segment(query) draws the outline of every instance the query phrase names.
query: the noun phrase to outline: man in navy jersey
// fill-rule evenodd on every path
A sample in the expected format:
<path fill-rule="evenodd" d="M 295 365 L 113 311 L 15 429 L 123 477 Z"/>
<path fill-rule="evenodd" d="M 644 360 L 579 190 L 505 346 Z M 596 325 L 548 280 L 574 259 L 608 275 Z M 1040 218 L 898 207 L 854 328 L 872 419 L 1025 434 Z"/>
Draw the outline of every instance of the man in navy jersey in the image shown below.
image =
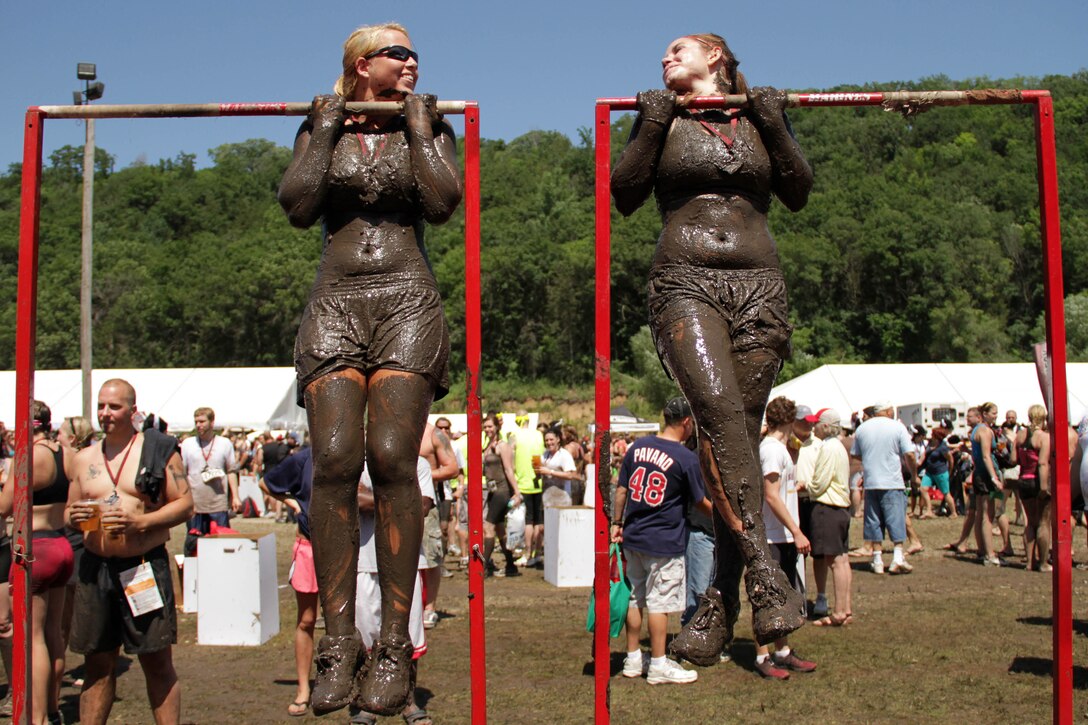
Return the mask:
<path fill-rule="evenodd" d="M 638 677 L 646 673 L 649 684 L 674 684 L 694 682 L 698 673 L 683 668 L 665 656 L 668 613 L 682 611 L 685 606 L 685 554 L 689 535 L 687 513 L 692 506 L 709 516 L 712 510 L 703 485 L 698 457 L 683 444 L 694 434 L 695 425 L 690 406 L 683 397 L 669 400 L 664 409 L 665 429 L 660 435 L 643 437 L 629 446 L 621 465 L 613 510 L 615 514 L 611 529 L 611 541 L 623 544 L 627 576 L 633 590 L 626 621 L 628 654 L 622 670 L 625 677 Z M 647 663 L 639 645 L 642 619 L 646 612 L 652 655 Z"/>

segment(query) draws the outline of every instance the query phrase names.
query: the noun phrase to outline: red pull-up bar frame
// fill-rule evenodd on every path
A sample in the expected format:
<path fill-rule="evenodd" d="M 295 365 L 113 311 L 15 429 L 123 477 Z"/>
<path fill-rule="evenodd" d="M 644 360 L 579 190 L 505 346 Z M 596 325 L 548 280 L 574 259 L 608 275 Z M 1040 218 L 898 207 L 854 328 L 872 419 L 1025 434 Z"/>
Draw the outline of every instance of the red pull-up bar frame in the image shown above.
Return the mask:
<path fill-rule="evenodd" d="M 29 107 L 26 114 L 22 174 L 16 341 L 16 412 L 14 472 L 13 553 L 15 571 L 11 581 L 15 627 L 12 682 L 13 722 L 30 723 L 29 699 L 31 678 L 29 562 L 33 560 L 28 482 L 32 481 L 31 434 L 31 404 L 34 388 L 41 175 L 44 121 L 48 118 L 134 118 L 305 115 L 310 112 L 311 103 L 225 103 L 217 104 L 187 104 L 66 106 Z M 469 440 L 481 439 L 480 379 L 479 372 L 481 360 L 479 106 L 474 101 L 438 101 L 439 113 L 465 115 L 465 228 L 466 402 Z M 483 534 L 482 488 L 469 485 L 468 489 L 470 546 L 469 587 L 470 660 L 472 722 L 486 723 L 486 674 L 485 651 Z M 352 103 L 346 104 L 348 112 L 387 115 L 401 112 L 403 103 Z M 468 479 L 476 482 L 482 479 L 482 454 L 478 447 L 469 446 Z"/>
<path fill-rule="evenodd" d="M 911 113 L 933 106 L 1034 104 L 1037 164 L 1045 291 L 1047 360 L 1054 398 L 1049 401 L 1055 461 L 1069 461 L 1065 321 L 1053 106 L 1049 90 L 975 90 L 971 91 L 821 93 L 788 94 L 788 107 L 836 106 L 878 106 Z M 609 491 L 611 322 L 610 297 L 610 182 L 611 112 L 637 110 L 636 98 L 602 98 L 597 100 L 595 121 L 596 309 L 595 342 L 595 445 L 599 498 L 595 520 L 595 582 L 596 622 L 608 622 L 609 566 L 609 542 L 605 495 Z M 1071 583 L 1070 473 L 1068 465 L 1055 465 L 1054 470 L 1053 508 L 1054 552 L 1052 611 L 1053 657 L 1053 722 L 1065 724 L 1073 721 L 1073 689 Z M 595 723 L 606 725 L 610 720 L 609 659 L 608 627 L 597 626 L 594 635 Z M 745 95 L 695 98 L 687 107 L 700 108 L 744 107 L 748 102 Z"/>

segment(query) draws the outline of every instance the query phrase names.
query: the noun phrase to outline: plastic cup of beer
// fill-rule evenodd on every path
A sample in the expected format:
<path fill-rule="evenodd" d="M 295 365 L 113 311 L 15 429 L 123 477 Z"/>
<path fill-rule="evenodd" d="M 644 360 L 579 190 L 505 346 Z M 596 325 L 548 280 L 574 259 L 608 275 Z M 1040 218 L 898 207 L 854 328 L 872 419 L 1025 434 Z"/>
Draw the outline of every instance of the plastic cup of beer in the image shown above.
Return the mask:
<path fill-rule="evenodd" d="M 532 465 L 534 469 L 540 468 L 542 464 L 542 460 L 540 455 L 532 455 Z"/>
<path fill-rule="evenodd" d="M 99 499 L 86 499 L 77 501 L 77 505 L 92 508 L 92 513 L 91 517 L 85 520 L 78 522 L 78 528 L 84 532 L 97 530 L 101 528 L 101 519 L 102 501 Z"/>

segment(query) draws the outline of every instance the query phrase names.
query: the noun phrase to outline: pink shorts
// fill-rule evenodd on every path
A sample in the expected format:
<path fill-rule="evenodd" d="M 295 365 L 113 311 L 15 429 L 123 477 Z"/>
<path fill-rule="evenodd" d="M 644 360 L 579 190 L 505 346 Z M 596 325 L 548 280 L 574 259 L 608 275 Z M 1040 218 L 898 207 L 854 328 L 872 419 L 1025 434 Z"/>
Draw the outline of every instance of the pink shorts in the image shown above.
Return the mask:
<path fill-rule="evenodd" d="M 73 572 L 74 566 L 74 556 L 72 548 L 62 531 L 36 531 L 32 533 L 33 541 L 33 558 L 30 568 L 30 589 L 33 594 L 40 594 L 66 585 Z M 16 564 L 12 563 L 9 573 L 9 580 L 13 580 Z"/>
<path fill-rule="evenodd" d="M 318 587 L 314 565 L 312 545 L 310 540 L 298 536 L 293 547 L 291 568 L 289 574 L 289 581 L 293 589 L 300 593 L 318 593 Z"/>

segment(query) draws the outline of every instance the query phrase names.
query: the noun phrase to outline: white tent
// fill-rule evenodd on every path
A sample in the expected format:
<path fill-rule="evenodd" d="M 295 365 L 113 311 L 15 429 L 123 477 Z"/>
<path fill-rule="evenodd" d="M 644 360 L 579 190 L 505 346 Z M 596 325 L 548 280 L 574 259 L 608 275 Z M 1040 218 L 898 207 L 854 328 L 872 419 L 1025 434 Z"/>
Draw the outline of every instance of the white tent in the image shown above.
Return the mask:
<path fill-rule="evenodd" d="M 1044 402 L 1034 363 L 997 363 L 993 364 L 927 363 L 923 364 L 858 364 L 826 365 L 773 388 L 769 397 L 785 396 L 812 409 L 835 408 L 843 417 L 881 400 L 899 406 L 921 403 L 939 403 L 977 405 L 989 401 L 997 403 L 1002 420 L 1006 410 L 1015 410 L 1022 422 L 1030 405 Z M 1069 393 L 1070 418 L 1076 422 L 1088 408 L 1088 363 L 1068 363 L 1066 368 Z"/>
<path fill-rule="evenodd" d="M 282 423 L 298 419 L 290 417 L 295 398 L 295 370 L 291 367 L 264 368 L 202 368 L 93 370 L 92 375 L 92 402 L 96 399 L 98 388 L 109 378 L 122 378 L 131 383 L 137 391 L 137 408 L 146 413 L 154 413 L 166 421 L 172 430 L 191 430 L 195 407 L 210 406 L 216 413 L 216 427 L 265 430 L 277 412 Z M 34 379 L 34 397 L 50 405 L 55 425 L 65 417 L 82 414 L 81 370 L 38 370 Z M 15 371 L 0 371 L 0 419 L 11 428 L 15 422 Z M 283 425 L 277 427 L 299 429 L 306 426 Z M 305 422 L 304 410 L 296 408 L 301 414 L 301 420 Z"/>

